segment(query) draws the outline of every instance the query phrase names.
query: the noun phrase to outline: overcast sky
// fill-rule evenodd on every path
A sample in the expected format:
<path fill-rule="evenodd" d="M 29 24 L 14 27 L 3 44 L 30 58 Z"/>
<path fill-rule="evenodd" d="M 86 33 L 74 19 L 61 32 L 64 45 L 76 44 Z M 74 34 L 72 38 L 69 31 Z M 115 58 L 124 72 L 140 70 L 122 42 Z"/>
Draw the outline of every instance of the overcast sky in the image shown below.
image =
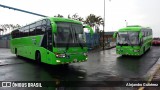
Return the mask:
<path fill-rule="evenodd" d="M 106 4 L 105 27 L 105 31 L 116 31 L 120 28 L 125 27 L 126 23 L 125 22 L 126 19 L 129 25 L 140 25 L 150 27 L 153 29 L 153 33 L 154 37 L 160 37 L 160 0 L 110 0 L 106 0 Z M 104 0 L 0 0 L 0 4 L 1 4 L 21 9 L 26 10 L 37 13 L 49 16 L 53 16 L 59 14 L 63 15 L 65 17 L 69 16 L 68 15 L 68 14 L 72 15 L 76 13 L 80 16 L 84 18 L 90 14 L 95 14 L 96 16 L 100 16 L 104 17 Z M 0 7 L 0 24 L 17 24 L 24 25 L 42 18 L 42 17 L 37 16 L 21 12 L 8 9 Z"/>

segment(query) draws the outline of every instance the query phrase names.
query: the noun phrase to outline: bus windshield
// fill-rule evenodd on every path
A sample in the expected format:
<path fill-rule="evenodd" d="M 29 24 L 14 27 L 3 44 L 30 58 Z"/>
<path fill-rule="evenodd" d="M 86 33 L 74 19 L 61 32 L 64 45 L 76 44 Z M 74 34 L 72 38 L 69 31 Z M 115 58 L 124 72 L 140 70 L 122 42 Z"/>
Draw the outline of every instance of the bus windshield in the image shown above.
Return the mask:
<path fill-rule="evenodd" d="M 132 32 L 130 31 L 128 32 L 118 32 L 117 39 L 117 44 L 120 45 L 126 46 L 131 45 L 139 45 L 139 41 L 138 34 L 140 33 L 136 32 Z"/>
<path fill-rule="evenodd" d="M 85 38 L 84 35 L 83 30 L 83 26 L 80 24 L 69 23 L 63 22 L 58 22 L 56 23 L 57 25 L 57 32 L 54 36 L 55 47 L 67 47 L 65 46 L 74 47 L 82 47 L 86 46 L 86 43 L 84 39 Z"/>

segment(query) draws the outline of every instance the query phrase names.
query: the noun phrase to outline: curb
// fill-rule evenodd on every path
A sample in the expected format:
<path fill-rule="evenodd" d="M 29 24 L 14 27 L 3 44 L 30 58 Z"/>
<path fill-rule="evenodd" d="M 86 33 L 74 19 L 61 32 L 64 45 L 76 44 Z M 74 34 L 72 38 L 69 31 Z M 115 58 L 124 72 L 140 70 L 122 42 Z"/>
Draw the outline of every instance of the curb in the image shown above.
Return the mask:
<path fill-rule="evenodd" d="M 107 50 L 117 47 L 115 46 L 112 46 L 110 47 L 104 49 Z"/>
<path fill-rule="evenodd" d="M 153 77 L 157 71 L 159 68 L 160 70 L 160 57 L 156 63 L 155 63 L 151 69 L 150 68 L 146 75 L 144 75 L 144 77 L 147 81 L 149 83 L 152 81 Z M 144 90 L 145 87 L 141 87 L 137 90 Z"/>

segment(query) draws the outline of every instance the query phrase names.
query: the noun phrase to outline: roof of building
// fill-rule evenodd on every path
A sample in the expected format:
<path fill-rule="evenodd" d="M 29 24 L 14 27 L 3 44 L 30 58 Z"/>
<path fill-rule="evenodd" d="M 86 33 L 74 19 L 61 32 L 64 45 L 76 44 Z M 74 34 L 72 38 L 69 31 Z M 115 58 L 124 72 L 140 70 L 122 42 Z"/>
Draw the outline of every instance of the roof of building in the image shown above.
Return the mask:
<path fill-rule="evenodd" d="M 4 35 L 0 35 L 0 40 L 5 40 L 10 38 L 10 33 Z"/>

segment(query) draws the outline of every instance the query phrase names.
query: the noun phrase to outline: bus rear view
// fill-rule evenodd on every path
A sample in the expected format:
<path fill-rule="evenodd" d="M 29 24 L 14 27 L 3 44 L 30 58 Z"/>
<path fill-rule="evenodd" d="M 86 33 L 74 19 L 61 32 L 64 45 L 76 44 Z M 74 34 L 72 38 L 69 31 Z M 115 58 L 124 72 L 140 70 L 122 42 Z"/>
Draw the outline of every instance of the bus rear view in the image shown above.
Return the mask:
<path fill-rule="evenodd" d="M 148 28 L 149 27 L 144 27 L 137 25 L 133 26 L 128 26 L 124 28 L 119 29 L 119 31 L 114 33 L 114 38 L 116 38 L 116 52 L 117 54 L 126 55 L 139 56 L 143 54 L 149 49 L 150 49 L 152 40 L 152 29 Z"/>

